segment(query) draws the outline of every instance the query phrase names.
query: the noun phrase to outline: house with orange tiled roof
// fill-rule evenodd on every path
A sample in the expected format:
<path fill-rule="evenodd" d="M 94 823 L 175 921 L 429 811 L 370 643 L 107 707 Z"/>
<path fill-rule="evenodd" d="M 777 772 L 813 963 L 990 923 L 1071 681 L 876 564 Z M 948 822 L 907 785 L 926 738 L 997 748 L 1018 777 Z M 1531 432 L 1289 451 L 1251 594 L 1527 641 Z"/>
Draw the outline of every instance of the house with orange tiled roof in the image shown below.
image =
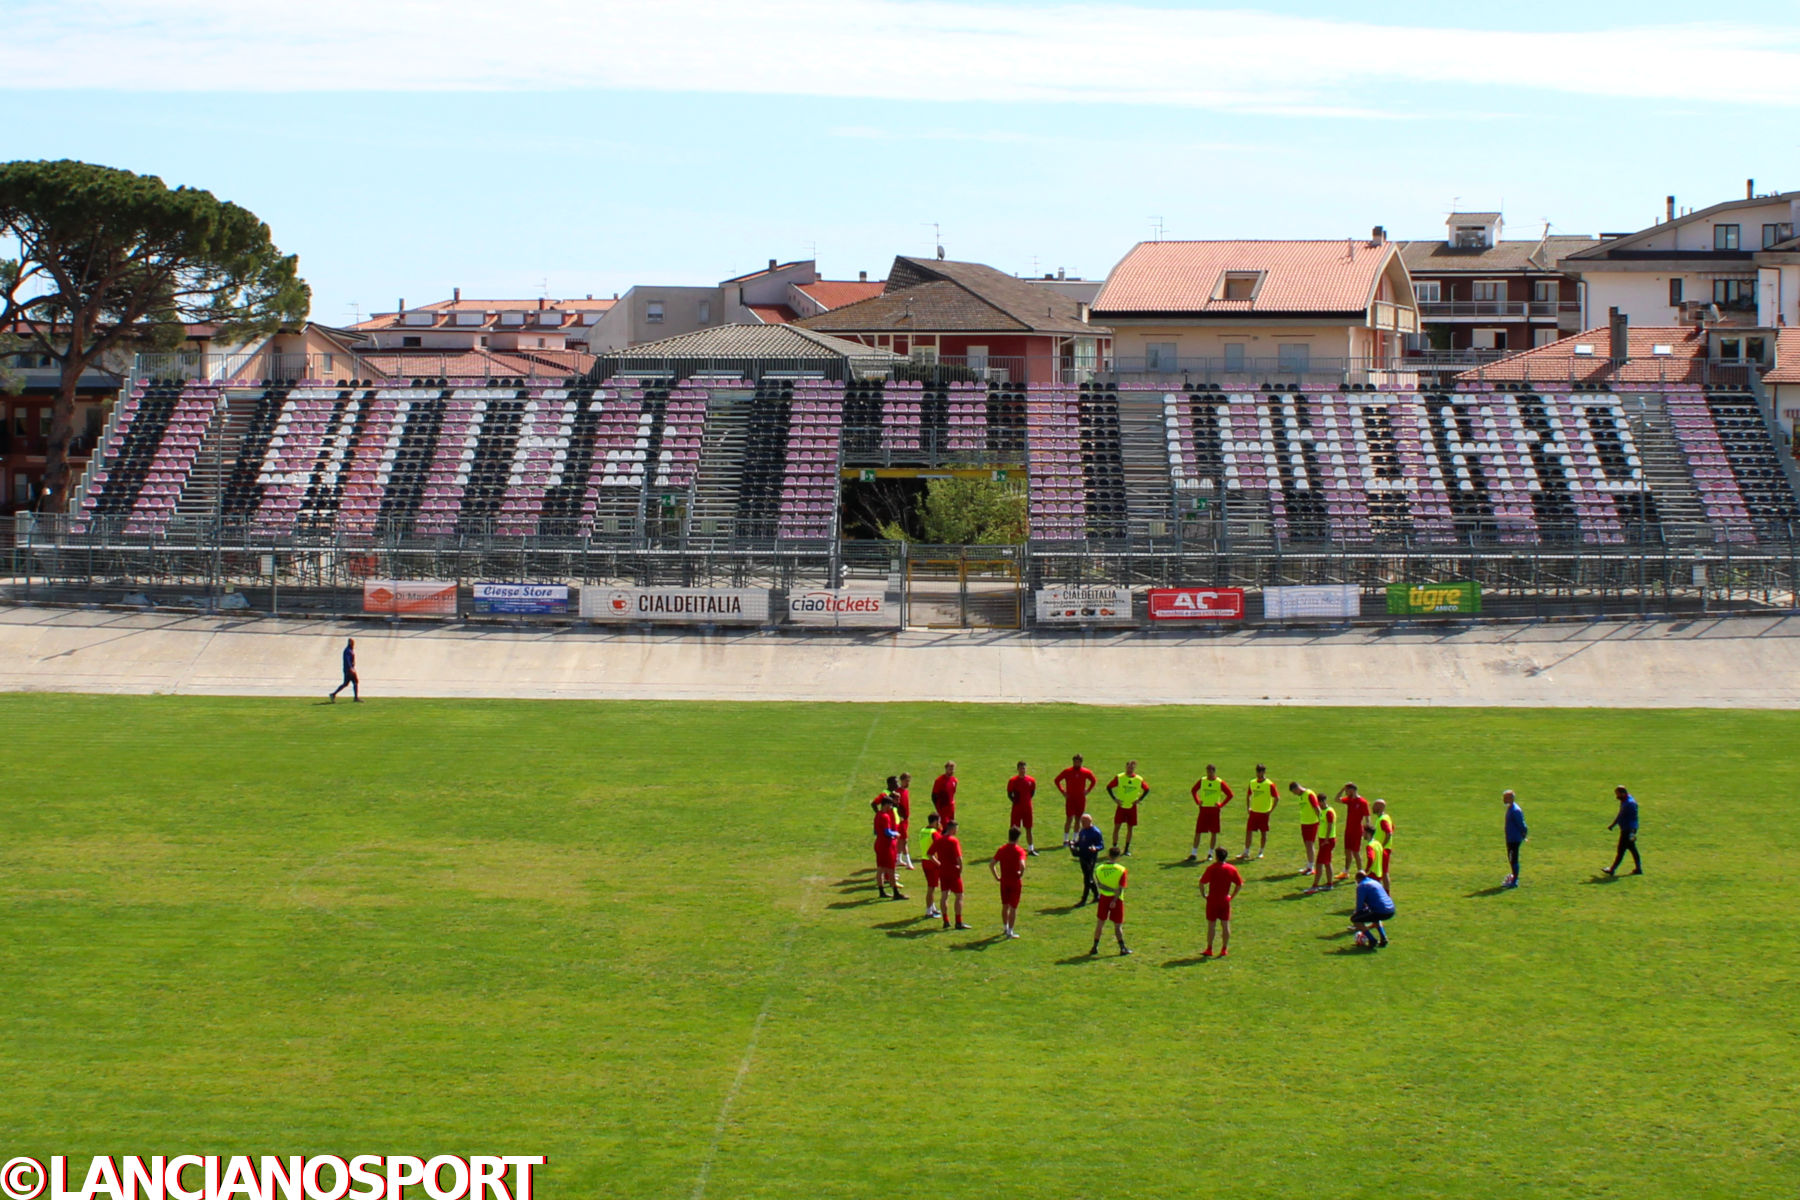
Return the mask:
<path fill-rule="evenodd" d="M 1773 368 L 1763 375 L 1762 381 L 1769 395 L 1781 427 L 1793 444 L 1800 426 L 1800 329 L 1784 328 L 1777 331 Z"/>
<path fill-rule="evenodd" d="M 859 282 L 823 280 L 813 259 L 782 262 L 771 258 L 764 268 L 721 281 L 715 285 L 636 285 L 627 290 L 596 324 L 587 347 L 597 353 L 612 352 L 705 329 L 735 324 L 786 324 L 880 291 L 881 283 L 869 284 L 865 273 Z"/>
<path fill-rule="evenodd" d="M 461 288 L 454 288 L 452 298 L 409 308 L 403 298 L 394 311 L 376 313 L 348 329 L 366 349 L 388 351 L 420 350 L 441 353 L 472 351 L 588 351 L 592 331 L 617 302 L 589 295 L 579 299 L 538 298 L 529 300 L 463 298 Z"/>
<path fill-rule="evenodd" d="M 1378 227 L 1369 239 L 1303 240 L 1158 241 L 1138 243 L 1113 269 L 1092 306 L 1091 319 L 1114 330 L 1114 366 L 1121 375 L 1215 379 L 1349 373 L 1353 382 L 1377 379 L 1373 373 L 1399 368 L 1407 338 L 1420 330 L 1418 310 L 1411 279 L 1398 248 Z"/>

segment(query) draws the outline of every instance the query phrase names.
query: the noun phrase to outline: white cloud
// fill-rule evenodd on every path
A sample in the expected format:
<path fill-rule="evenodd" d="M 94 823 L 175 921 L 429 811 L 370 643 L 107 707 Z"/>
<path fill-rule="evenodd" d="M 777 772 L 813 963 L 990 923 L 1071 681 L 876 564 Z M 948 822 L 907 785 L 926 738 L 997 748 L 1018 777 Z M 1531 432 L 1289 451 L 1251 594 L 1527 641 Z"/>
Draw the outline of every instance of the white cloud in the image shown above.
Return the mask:
<path fill-rule="evenodd" d="M 1552 33 L 1392 26 L 1241 11 L 1200 11 L 1091 3 L 1022 8 L 939 0 L 537 0 L 526 6 L 467 0 L 313 0 L 298 9 L 257 0 L 10 0 L 0 70 L 7 88 L 278 92 L 615 89 L 969 102 L 1162 105 L 1303 117 L 1436 115 L 1438 96 L 1468 108 L 1472 85 L 1710 104 L 1734 97 L 1759 105 L 1800 106 L 1800 34 L 1722 23 Z M 1407 101 L 1369 93 L 1387 85 L 1411 85 Z"/>

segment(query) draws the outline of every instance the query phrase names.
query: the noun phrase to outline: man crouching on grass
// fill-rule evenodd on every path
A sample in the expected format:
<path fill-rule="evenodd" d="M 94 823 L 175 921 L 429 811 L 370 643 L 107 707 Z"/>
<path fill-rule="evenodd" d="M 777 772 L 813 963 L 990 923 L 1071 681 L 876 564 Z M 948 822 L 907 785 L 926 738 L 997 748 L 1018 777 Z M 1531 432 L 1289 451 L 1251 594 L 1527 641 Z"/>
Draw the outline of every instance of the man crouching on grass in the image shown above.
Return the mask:
<path fill-rule="evenodd" d="M 1362 870 L 1356 873 L 1356 904 L 1351 919 L 1351 929 L 1365 938 L 1370 948 L 1387 947 L 1388 941 L 1382 922 L 1395 917 L 1396 909 L 1394 903 L 1378 880 Z"/>

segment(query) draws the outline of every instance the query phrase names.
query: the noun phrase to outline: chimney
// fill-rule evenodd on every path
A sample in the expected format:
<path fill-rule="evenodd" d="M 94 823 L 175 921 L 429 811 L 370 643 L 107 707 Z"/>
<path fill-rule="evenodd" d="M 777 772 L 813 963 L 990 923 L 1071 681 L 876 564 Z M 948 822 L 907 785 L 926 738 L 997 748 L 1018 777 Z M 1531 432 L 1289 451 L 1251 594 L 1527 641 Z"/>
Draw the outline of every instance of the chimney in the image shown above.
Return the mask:
<path fill-rule="evenodd" d="M 545 297 L 539 297 L 537 305 L 538 311 L 543 311 L 546 307 L 547 301 Z"/>
<path fill-rule="evenodd" d="M 1377 247 L 1385 245 L 1387 239 L 1385 229 L 1382 225 L 1377 225 L 1373 227 L 1371 234 L 1370 244 Z"/>
<path fill-rule="evenodd" d="M 1056 277 L 1059 281 L 1065 279 L 1065 268 L 1059 267 L 1056 273 Z"/>
<path fill-rule="evenodd" d="M 403 315 L 406 311 L 406 306 L 404 297 L 398 298 L 398 312 Z"/>
<path fill-rule="evenodd" d="M 1672 222 L 1676 217 L 1676 198 L 1673 194 L 1666 197 L 1666 219 Z"/>
<path fill-rule="evenodd" d="M 773 258 L 768 260 L 768 271 L 774 271 L 777 265 L 777 260 Z"/>
<path fill-rule="evenodd" d="M 866 270 L 859 270 L 859 282 L 866 283 L 868 274 Z"/>
<path fill-rule="evenodd" d="M 1746 179 L 1746 199 L 1752 199 L 1755 197 L 1754 188 L 1754 178 Z"/>
<path fill-rule="evenodd" d="M 1629 331 L 1628 316 L 1615 306 L 1609 309 L 1610 358 L 1612 366 L 1616 368 L 1623 366 L 1629 359 Z"/>
<path fill-rule="evenodd" d="M 461 298 L 461 291 L 460 287 L 453 287 L 453 302 L 460 302 Z"/>

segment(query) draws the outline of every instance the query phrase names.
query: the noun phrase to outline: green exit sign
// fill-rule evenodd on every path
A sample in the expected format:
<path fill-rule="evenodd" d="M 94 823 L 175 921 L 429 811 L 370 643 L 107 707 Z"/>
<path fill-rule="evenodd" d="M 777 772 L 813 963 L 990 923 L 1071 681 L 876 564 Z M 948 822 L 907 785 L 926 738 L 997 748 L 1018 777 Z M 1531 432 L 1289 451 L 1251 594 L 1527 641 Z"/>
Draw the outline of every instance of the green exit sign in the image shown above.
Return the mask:
<path fill-rule="evenodd" d="M 877 472 L 873 469 L 863 469 L 860 473 L 860 482 L 867 483 L 874 483 L 877 479 Z"/>
<path fill-rule="evenodd" d="M 1007 480 L 1009 473 L 1005 470 L 994 470 L 992 473 L 992 480 L 996 482 L 1003 482 Z"/>
<path fill-rule="evenodd" d="M 1206 512 L 1209 506 L 1209 501 L 1204 498 L 1196 498 L 1193 503 L 1194 512 Z"/>

